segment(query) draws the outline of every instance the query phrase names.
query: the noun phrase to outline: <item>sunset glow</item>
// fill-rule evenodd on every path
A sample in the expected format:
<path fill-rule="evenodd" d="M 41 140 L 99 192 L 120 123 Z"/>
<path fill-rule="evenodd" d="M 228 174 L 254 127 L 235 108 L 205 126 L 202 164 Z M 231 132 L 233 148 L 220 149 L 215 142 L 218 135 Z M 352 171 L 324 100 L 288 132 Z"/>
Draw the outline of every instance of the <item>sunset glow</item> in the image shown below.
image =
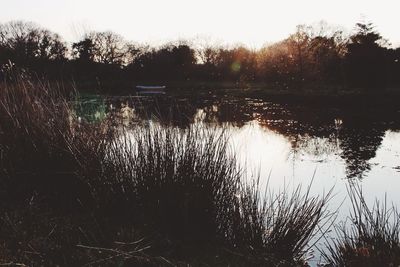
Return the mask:
<path fill-rule="evenodd" d="M 380 1 L 370 0 L 364 1 L 360 0 L 350 1 L 341 0 L 335 1 L 320 1 L 316 0 L 296 1 L 287 0 L 279 1 L 262 0 L 234 1 L 223 0 L 219 1 L 205 0 L 200 2 L 179 0 L 163 1 L 158 0 L 138 1 L 119 0 L 111 2 L 104 0 L 63 0 L 59 1 L 41 0 L 36 1 L 24 0 L 12 0 L 0 9 L 0 22 L 18 19 L 32 21 L 59 33 L 69 41 L 75 41 L 83 32 L 91 30 L 111 30 L 119 33 L 129 40 L 157 44 L 176 39 L 207 39 L 217 43 L 242 43 L 252 47 L 259 47 L 268 42 L 279 41 L 294 31 L 297 24 L 312 24 L 323 20 L 335 26 L 342 26 L 349 31 L 353 30 L 354 24 L 364 16 L 375 24 L 382 35 L 395 45 L 400 44 L 400 33 L 397 29 L 399 23 L 395 21 L 399 4 L 397 0 L 386 0 Z"/>

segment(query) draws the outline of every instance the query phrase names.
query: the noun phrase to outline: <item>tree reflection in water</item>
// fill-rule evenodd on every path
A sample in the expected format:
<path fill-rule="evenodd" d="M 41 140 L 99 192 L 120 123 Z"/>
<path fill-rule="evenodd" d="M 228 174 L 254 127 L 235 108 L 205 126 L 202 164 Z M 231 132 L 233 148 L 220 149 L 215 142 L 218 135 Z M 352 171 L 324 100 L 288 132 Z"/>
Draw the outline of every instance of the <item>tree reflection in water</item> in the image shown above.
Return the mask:
<path fill-rule="evenodd" d="M 303 154 L 314 155 L 317 161 L 324 160 L 324 155 L 335 154 L 344 160 L 347 178 L 362 178 L 367 175 L 371 168 L 370 160 L 376 156 L 376 152 L 381 144 L 387 130 L 400 130 L 400 107 L 392 103 L 386 105 L 387 99 L 378 103 L 369 98 L 363 99 L 342 98 L 328 99 L 270 97 L 266 99 L 211 96 L 205 97 L 188 97 L 184 98 L 164 97 L 141 98 L 129 97 L 108 100 L 112 105 L 123 109 L 127 105 L 133 108 L 135 114 L 130 117 L 139 120 L 147 120 L 156 119 L 163 123 L 185 128 L 191 124 L 200 122 L 212 124 L 217 126 L 228 125 L 241 128 L 253 121 L 262 127 L 285 137 L 290 143 L 293 154 Z"/>

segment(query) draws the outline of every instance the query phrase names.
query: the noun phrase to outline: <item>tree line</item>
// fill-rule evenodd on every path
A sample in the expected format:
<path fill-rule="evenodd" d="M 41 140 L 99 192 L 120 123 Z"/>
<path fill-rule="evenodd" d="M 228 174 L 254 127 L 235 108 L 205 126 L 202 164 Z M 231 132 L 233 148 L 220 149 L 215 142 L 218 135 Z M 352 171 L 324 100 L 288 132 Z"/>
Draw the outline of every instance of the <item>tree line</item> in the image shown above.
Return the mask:
<path fill-rule="evenodd" d="M 128 42 L 121 36 L 113 32 L 88 32 L 76 42 L 69 44 L 59 35 L 30 22 L 14 21 L 0 24 L 0 61 L 1 71 L 0 78 L 4 79 L 9 67 L 27 70 L 51 80 L 70 79 L 80 82 L 132 81 L 139 82 L 192 82 L 201 81 L 245 83 L 260 82 L 265 83 L 272 87 L 297 90 L 305 88 L 343 88 L 380 89 L 400 86 L 400 48 L 391 48 L 386 40 L 375 29 L 372 23 L 362 22 L 356 24 L 354 32 L 348 36 L 341 30 L 330 29 L 326 24 L 321 24 L 317 27 L 302 25 L 298 26 L 295 32 L 282 41 L 266 45 L 259 49 L 250 49 L 244 46 L 227 47 L 208 44 L 200 45 L 186 41 L 171 42 L 158 47 Z"/>

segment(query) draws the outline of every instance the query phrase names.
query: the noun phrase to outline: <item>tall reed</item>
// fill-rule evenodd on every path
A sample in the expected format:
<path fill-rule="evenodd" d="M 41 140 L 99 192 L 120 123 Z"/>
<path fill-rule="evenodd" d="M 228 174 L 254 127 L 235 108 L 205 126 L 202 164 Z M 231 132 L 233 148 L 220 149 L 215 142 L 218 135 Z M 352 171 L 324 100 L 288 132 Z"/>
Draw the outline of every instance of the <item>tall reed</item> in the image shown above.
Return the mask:
<path fill-rule="evenodd" d="M 48 247 L 44 241 L 35 248 L 44 255 L 54 255 L 51 260 L 63 265 L 70 256 L 70 264 L 82 263 L 89 256 L 70 247 L 78 245 L 83 250 L 96 248 L 114 255 L 94 260 L 104 262 L 113 262 L 135 258 L 165 255 L 178 261 L 197 262 L 210 261 L 215 264 L 216 257 L 204 256 L 203 250 L 216 256 L 225 254 L 223 264 L 240 262 L 244 265 L 258 265 L 285 262 L 295 264 L 302 262 L 304 253 L 309 249 L 310 242 L 329 215 L 326 209 L 330 194 L 320 197 L 314 197 L 299 189 L 262 197 L 258 183 L 247 185 L 243 183 L 241 168 L 237 162 L 234 151 L 230 149 L 226 133 L 213 128 L 194 126 L 184 129 L 156 123 L 138 125 L 132 128 L 122 127 L 111 113 L 104 121 L 91 123 L 82 121 L 76 116 L 68 98 L 71 92 L 39 82 L 34 83 L 21 76 L 11 84 L 0 84 L 0 128 L 1 182 L 4 186 L 1 192 L 3 220 L 13 229 L 19 213 L 9 220 L 10 209 L 5 207 L 14 202 L 30 203 L 35 199 L 35 207 L 29 205 L 19 221 L 26 221 L 37 213 L 50 220 L 54 217 L 63 216 L 57 220 L 59 230 L 50 230 L 54 247 Z M 136 243 L 137 232 L 142 236 L 152 236 L 151 250 L 146 246 L 146 255 L 141 248 L 128 251 L 114 248 L 117 241 L 124 240 L 124 249 Z M 45 235 L 44 218 L 35 225 L 21 224 L 22 240 L 37 239 L 35 235 Z M 4 240 L 17 238 L 0 231 Z M 29 264 L 36 264 L 36 258 L 29 258 Z"/>
<path fill-rule="evenodd" d="M 327 250 L 323 254 L 324 258 L 328 265 L 335 266 L 400 266 L 400 214 L 395 206 L 387 206 L 386 200 L 382 202 L 377 200 L 371 209 L 365 201 L 361 188 L 353 185 L 348 190 L 352 206 L 352 211 L 349 222 L 336 227 L 336 232 L 337 238 L 327 241 Z"/>
<path fill-rule="evenodd" d="M 68 90 L 59 85 L 54 86 L 46 82 L 37 81 L 32 83 L 29 78 L 22 76 L 16 76 L 13 82 L 9 84 L 4 83 L 0 85 L 0 142 L 1 162 L 0 179 L 4 186 L 6 195 L 20 194 L 20 197 L 12 197 L 8 199 L 23 199 L 36 191 L 43 192 L 47 197 L 56 198 L 55 202 L 48 202 L 57 205 L 64 204 L 68 206 L 76 204 L 80 198 L 90 199 L 90 193 L 86 183 L 81 176 L 91 163 L 96 163 L 104 150 L 105 141 L 112 133 L 111 128 L 107 127 L 106 123 L 99 125 L 91 125 L 78 121 L 67 99 L 74 96 L 74 91 Z"/>

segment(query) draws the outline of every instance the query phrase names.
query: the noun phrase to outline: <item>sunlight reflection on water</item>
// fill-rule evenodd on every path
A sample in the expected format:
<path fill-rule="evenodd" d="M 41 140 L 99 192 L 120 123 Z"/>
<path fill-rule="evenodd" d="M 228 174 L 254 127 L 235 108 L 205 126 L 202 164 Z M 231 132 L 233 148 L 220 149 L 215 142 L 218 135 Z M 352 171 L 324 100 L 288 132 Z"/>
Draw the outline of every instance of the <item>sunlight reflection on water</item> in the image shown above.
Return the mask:
<path fill-rule="evenodd" d="M 304 189 L 312 183 L 310 194 L 320 196 L 333 188 L 334 196 L 329 203 L 329 208 L 332 212 L 338 209 L 338 221 L 344 221 L 349 216 L 350 203 L 346 193 L 350 182 L 361 185 L 366 202 L 371 206 L 376 199 L 382 200 L 386 199 L 388 205 L 394 204 L 400 208 L 400 127 L 399 108 L 392 108 L 370 105 L 358 106 L 353 104 L 341 106 L 327 106 L 323 104 L 312 105 L 294 102 L 290 104 L 259 99 L 224 99 L 220 98 L 191 100 L 187 98 L 183 98 L 170 101 L 145 99 L 125 99 L 113 104 L 124 125 L 134 125 L 138 122 L 159 120 L 162 126 L 164 120 L 168 121 L 167 125 L 184 129 L 195 123 L 226 131 L 231 148 L 244 170 L 244 179 L 251 179 L 260 175 L 260 188 L 275 191 L 290 190 L 301 184 Z M 314 267 L 318 261 L 318 252 L 310 262 Z"/>

